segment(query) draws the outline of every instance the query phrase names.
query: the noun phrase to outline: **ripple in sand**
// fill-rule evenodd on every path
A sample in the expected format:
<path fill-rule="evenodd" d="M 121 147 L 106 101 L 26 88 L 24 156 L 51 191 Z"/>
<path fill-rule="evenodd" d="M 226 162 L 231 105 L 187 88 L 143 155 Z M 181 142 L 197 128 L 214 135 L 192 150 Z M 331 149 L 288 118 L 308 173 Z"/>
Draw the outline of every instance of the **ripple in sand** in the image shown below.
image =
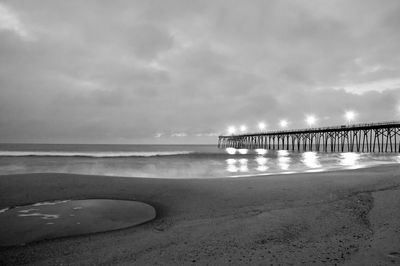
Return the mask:
<path fill-rule="evenodd" d="M 97 199 L 92 200 L 71 200 L 37 203 L 27 206 L 19 206 L 12 208 L 2 209 L 0 213 L 0 246 L 8 246 L 19 245 L 40 240 L 79 235 L 113 230 L 125 228 L 140 224 L 155 219 L 156 213 L 153 207 L 142 202 L 132 201 Z"/>

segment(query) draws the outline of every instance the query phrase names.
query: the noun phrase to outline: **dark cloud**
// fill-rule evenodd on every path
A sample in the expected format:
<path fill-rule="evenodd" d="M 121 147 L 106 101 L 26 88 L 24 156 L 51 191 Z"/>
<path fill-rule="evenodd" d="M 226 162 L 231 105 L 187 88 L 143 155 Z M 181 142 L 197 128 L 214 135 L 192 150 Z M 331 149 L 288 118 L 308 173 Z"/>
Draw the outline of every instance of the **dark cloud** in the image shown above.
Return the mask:
<path fill-rule="evenodd" d="M 316 114 L 320 125 L 342 124 L 345 110 L 353 109 L 358 113 L 357 120 L 361 122 L 400 119 L 399 37 L 399 15 L 400 5 L 398 1 L 357 0 L 324 2 L 311 0 L 297 1 L 187 1 L 179 0 L 157 1 L 117 1 L 107 2 L 89 1 L 88 2 L 41 0 L 37 1 L 0 1 L 0 141 L 89 142 L 129 142 L 133 143 L 170 142 L 215 142 L 215 133 L 222 133 L 228 125 L 247 124 L 251 130 L 260 121 L 266 121 L 271 128 L 276 128 L 280 119 L 288 119 L 291 127 L 304 127 L 304 117 L 308 114 Z"/>

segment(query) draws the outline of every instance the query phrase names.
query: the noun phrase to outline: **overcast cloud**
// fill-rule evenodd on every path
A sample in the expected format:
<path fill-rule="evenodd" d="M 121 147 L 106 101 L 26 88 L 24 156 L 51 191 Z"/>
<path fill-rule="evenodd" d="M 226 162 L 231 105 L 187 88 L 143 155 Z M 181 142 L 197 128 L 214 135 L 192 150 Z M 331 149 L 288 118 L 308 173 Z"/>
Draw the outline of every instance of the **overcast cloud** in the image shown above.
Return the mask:
<path fill-rule="evenodd" d="M 291 128 L 305 128 L 304 118 L 308 114 L 316 114 L 320 126 L 344 124 L 344 111 L 352 109 L 357 112 L 357 122 L 400 120 L 400 0 L 370 1 L 365 0 L 305 1 L 192 1 L 182 0 L 138 1 L 24 1 L 0 1 L 0 142 L 157 143 L 215 143 L 217 134 L 223 133 L 227 126 L 245 124 L 252 130 L 260 120 L 268 123 L 270 129 L 278 128 L 279 119 L 287 119 Z"/>

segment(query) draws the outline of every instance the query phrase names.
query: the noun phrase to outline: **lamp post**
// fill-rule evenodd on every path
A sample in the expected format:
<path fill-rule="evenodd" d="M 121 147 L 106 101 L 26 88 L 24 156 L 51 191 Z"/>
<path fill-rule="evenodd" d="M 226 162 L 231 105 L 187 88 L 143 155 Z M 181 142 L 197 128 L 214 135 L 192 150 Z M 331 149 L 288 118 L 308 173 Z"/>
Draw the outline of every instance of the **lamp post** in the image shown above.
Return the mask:
<path fill-rule="evenodd" d="M 260 122 L 258 125 L 258 127 L 260 131 L 264 131 L 266 127 L 266 124 L 264 122 Z"/>
<path fill-rule="evenodd" d="M 306 121 L 309 127 L 311 127 L 315 124 L 316 120 L 316 118 L 312 115 L 310 115 L 306 117 Z"/>
<path fill-rule="evenodd" d="M 350 124 L 354 119 L 356 115 L 354 111 L 347 111 L 345 114 L 346 119 L 348 124 Z"/>
<path fill-rule="evenodd" d="M 228 129 L 228 133 L 232 135 L 236 132 L 236 128 L 234 126 L 230 126 Z"/>
<path fill-rule="evenodd" d="M 285 120 L 282 120 L 280 121 L 280 125 L 282 128 L 286 128 L 288 124 L 289 123 Z"/>

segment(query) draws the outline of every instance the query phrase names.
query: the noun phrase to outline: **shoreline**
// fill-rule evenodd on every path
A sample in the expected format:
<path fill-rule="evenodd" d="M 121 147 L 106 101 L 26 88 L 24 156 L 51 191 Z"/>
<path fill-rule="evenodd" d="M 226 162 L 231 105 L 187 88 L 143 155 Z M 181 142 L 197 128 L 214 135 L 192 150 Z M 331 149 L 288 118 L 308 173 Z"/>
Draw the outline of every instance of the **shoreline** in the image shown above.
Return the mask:
<path fill-rule="evenodd" d="M 153 206 L 157 213 L 156 219 L 146 224 L 122 230 L 37 242 L 23 246 L 0 249 L 0 263 L 17 265 L 32 263 L 48 265 L 57 263 L 110 264 L 125 264 L 130 263 L 147 264 L 216 264 L 223 265 L 232 264 L 295 263 L 303 260 L 305 264 L 334 263 L 356 263 L 363 260 L 362 252 L 368 252 L 370 261 L 381 262 L 399 261 L 396 255 L 400 250 L 389 250 L 390 244 L 369 247 L 367 243 L 373 240 L 382 220 L 396 212 L 400 203 L 400 186 L 400 165 L 392 164 L 358 169 L 295 174 L 232 178 L 184 179 L 141 178 L 63 174 L 29 174 L 0 176 L 0 209 L 22 204 L 30 204 L 42 201 L 69 199 L 89 199 L 100 198 L 142 201 Z M 391 225 L 385 225 L 391 233 L 400 223 L 395 219 L 391 219 Z M 391 194 L 392 206 L 382 205 L 386 194 Z M 382 234 L 388 239 L 394 234 Z M 375 213 L 381 213 L 386 208 L 383 217 Z M 51 252 L 41 253 L 49 248 Z"/>
<path fill-rule="evenodd" d="M 121 178 L 144 179 L 150 179 L 173 180 L 197 180 L 202 179 L 206 180 L 221 179 L 235 179 L 239 178 L 260 177 L 276 176 L 287 175 L 294 175 L 328 173 L 332 172 L 351 171 L 358 171 L 356 170 L 375 168 L 383 167 L 400 165 L 400 162 L 380 162 L 382 163 L 355 167 L 342 168 L 338 168 L 332 167 L 325 170 L 319 168 L 306 170 L 307 171 L 295 171 L 277 172 L 254 174 L 247 174 L 231 176 L 210 177 L 206 177 L 201 176 L 197 177 L 162 177 L 148 176 L 144 177 L 136 176 L 135 177 L 119 175 L 93 174 L 69 173 L 57 172 L 34 172 L 26 173 L 4 174 L 0 174 L 0 178 L 2 177 L 24 175 L 51 174 L 60 175 L 58 174 L 67 175 L 92 176 L 115 178 Z"/>

